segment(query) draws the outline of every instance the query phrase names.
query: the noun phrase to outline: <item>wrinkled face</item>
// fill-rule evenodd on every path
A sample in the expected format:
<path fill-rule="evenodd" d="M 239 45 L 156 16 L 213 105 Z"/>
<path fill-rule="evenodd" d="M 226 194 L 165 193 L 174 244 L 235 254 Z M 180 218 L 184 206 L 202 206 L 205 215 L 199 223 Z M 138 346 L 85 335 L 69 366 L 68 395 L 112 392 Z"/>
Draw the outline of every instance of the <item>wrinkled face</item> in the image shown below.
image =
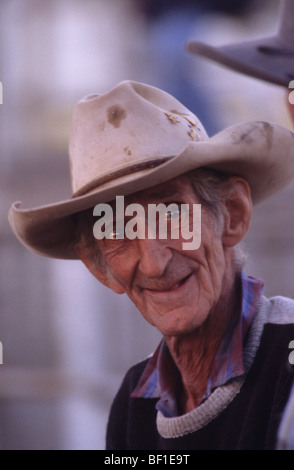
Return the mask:
<path fill-rule="evenodd" d="M 207 210 L 202 205 L 201 210 L 201 243 L 199 248 L 191 250 L 183 249 L 183 239 L 179 229 L 179 237 L 174 239 L 169 236 L 164 239 L 152 239 L 144 238 L 131 240 L 127 238 L 114 240 L 105 239 L 97 241 L 103 256 L 108 274 L 116 282 L 116 292 L 125 292 L 137 307 L 145 319 L 154 326 L 165 336 L 182 334 L 193 330 L 201 325 L 207 318 L 211 310 L 219 300 L 225 271 L 225 258 L 221 235 L 216 233 L 215 222 Z M 176 203 L 179 208 L 183 204 L 200 204 L 189 178 L 184 175 L 166 183 L 140 192 L 125 198 L 125 204 L 137 203 L 143 206 L 147 215 L 149 204 L 163 203 L 167 206 L 172 203 Z M 193 221 L 192 216 L 194 211 L 190 210 L 190 227 Z"/>

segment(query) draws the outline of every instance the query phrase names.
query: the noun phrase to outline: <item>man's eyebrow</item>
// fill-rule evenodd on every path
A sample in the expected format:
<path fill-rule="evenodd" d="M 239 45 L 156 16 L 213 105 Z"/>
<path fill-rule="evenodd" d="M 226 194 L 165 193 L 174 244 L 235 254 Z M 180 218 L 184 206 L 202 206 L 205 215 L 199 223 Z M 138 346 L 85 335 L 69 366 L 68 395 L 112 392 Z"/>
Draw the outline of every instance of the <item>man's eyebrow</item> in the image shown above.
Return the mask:
<path fill-rule="evenodd" d="M 181 193 L 179 190 L 175 189 L 168 188 L 164 190 L 153 191 L 155 192 L 150 193 L 149 198 L 152 199 L 160 199 L 175 198 L 181 195 Z"/>
<path fill-rule="evenodd" d="M 180 190 L 176 189 L 166 188 L 167 189 L 163 189 L 155 190 L 148 195 L 148 199 L 151 200 L 158 200 L 160 201 L 164 199 L 168 199 L 169 198 L 174 199 L 181 196 L 182 192 Z M 108 203 L 112 208 L 114 211 L 116 207 L 116 200 L 114 200 Z"/>

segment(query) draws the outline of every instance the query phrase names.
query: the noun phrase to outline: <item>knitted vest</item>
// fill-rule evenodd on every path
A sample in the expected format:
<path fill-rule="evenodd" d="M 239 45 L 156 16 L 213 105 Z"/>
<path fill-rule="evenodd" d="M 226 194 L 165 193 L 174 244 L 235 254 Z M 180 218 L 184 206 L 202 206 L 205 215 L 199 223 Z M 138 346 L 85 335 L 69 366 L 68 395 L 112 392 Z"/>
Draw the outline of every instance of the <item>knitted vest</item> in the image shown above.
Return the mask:
<path fill-rule="evenodd" d="M 156 399 L 130 397 L 146 365 L 147 360 L 133 366 L 127 374 L 113 403 L 108 421 L 106 450 L 181 450 L 206 449 L 210 450 L 259 449 L 276 449 L 278 429 L 291 387 L 292 377 L 289 367 L 289 342 L 294 339 L 294 301 L 283 297 L 276 297 L 269 299 L 261 297 L 244 351 L 244 360 L 249 369 L 246 378 L 235 379 L 226 384 L 215 389 L 205 402 L 190 412 L 174 418 L 167 418 L 155 409 Z"/>

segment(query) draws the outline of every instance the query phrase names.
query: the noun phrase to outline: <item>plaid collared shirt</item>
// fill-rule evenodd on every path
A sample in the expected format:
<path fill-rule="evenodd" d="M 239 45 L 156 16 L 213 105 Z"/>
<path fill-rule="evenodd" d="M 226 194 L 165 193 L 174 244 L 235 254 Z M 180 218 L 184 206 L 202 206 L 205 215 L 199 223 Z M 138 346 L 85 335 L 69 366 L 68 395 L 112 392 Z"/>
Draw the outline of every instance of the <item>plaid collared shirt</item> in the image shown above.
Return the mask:
<path fill-rule="evenodd" d="M 237 321 L 232 324 L 230 324 L 221 342 L 214 360 L 211 374 L 202 401 L 206 399 L 216 387 L 223 385 L 232 379 L 245 375 L 247 371 L 243 359 L 243 347 L 245 343 L 247 335 L 253 319 L 258 301 L 263 291 L 263 281 L 252 277 L 248 277 L 242 271 L 241 282 L 242 296 L 241 311 Z M 178 415 L 177 402 L 181 386 L 181 381 L 180 374 L 170 354 L 167 345 L 163 339 L 148 362 L 146 367 L 136 387 L 131 396 L 142 398 L 159 398 L 156 407 L 159 410 L 167 417 L 173 417 Z"/>

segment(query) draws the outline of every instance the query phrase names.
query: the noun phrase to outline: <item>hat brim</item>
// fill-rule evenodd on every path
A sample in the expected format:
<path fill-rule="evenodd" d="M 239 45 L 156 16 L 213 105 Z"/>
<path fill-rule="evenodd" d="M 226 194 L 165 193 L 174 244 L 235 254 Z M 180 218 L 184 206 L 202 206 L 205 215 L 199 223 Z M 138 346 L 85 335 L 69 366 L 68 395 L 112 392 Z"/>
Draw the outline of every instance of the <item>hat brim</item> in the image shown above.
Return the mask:
<path fill-rule="evenodd" d="M 289 82 L 294 79 L 294 49 L 285 49 L 285 45 L 281 44 L 278 36 L 272 36 L 267 38 L 218 47 L 214 47 L 197 41 L 191 40 L 186 44 L 187 50 L 192 53 L 208 58 L 238 72 L 278 85 L 285 87 L 289 87 Z"/>
<path fill-rule="evenodd" d="M 228 128 L 205 141 L 195 142 L 190 142 L 179 155 L 170 158 L 155 168 L 131 173 L 120 178 L 116 178 L 98 187 L 90 193 L 85 195 L 60 202 L 31 209 L 21 209 L 21 203 L 14 203 L 9 212 L 9 221 L 13 231 L 17 237 L 26 247 L 39 254 L 53 258 L 68 259 L 77 259 L 74 249 L 75 235 L 75 227 L 73 215 L 103 202 L 109 202 L 119 195 L 125 196 L 172 179 L 191 170 L 202 167 L 208 167 L 229 174 L 238 175 L 247 180 L 251 189 L 252 199 L 254 206 L 284 187 L 294 178 L 294 134 L 289 130 L 275 124 L 256 121 L 239 124 Z"/>

